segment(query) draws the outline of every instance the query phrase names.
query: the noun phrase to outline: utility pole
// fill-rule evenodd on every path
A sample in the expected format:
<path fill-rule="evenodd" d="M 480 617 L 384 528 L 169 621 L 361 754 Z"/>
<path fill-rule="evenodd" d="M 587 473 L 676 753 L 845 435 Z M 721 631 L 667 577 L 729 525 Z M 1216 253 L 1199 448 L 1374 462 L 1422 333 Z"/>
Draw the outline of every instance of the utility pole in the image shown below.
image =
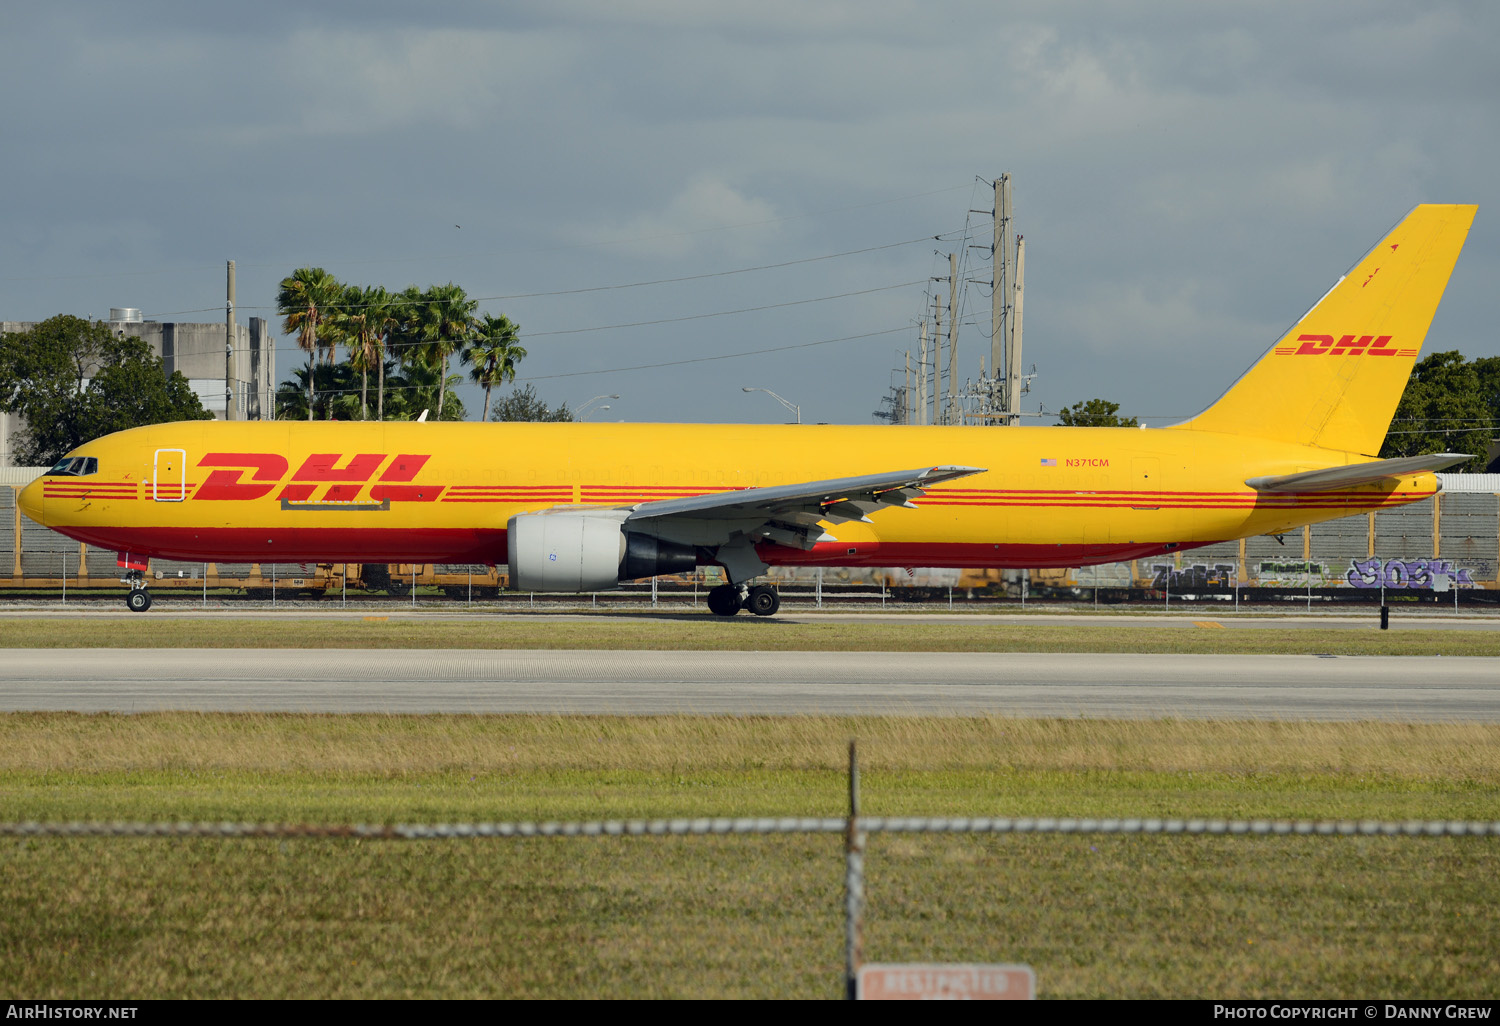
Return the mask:
<path fill-rule="evenodd" d="M 907 425 L 912 424 L 912 383 L 910 351 L 908 348 L 905 352 L 905 385 L 902 400 L 903 417 L 901 423 Z"/>
<path fill-rule="evenodd" d="M 942 398 L 942 352 L 943 320 L 942 299 L 941 295 L 934 295 L 934 309 L 933 384 L 932 411 L 930 423 L 936 424 L 941 423 Z"/>
<path fill-rule="evenodd" d="M 1013 313 L 1010 323 L 1009 363 L 1008 378 L 1010 383 L 1008 391 L 1009 422 L 1013 427 L 1020 424 L 1020 396 L 1024 386 L 1024 379 L 1022 359 L 1022 328 L 1025 248 L 1023 236 L 1016 239 L 1015 281 L 1013 303 Z"/>
<path fill-rule="evenodd" d="M 1008 176 L 1003 175 L 994 183 L 993 238 L 992 246 L 991 341 L 989 365 L 998 379 L 998 369 L 1002 364 L 1004 345 L 1004 263 L 1005 259 L 1002 191 L 1008 187 Z"/>
<path fill-rule="evenodd" d="M 921 322 L 919 349 L 919 363 L 917 375 L 918 403 L 917 424 L 926 425 L 927 399 L 927 382 L 926 378 L 928 358 L 927 331 L 927 322 L 925 318 Z"/>
<path fill-rule="evenodd" d="M 1000 398 L 1004 409 L 1009 410 L 1009 389 L 1003 377 L 1003 368 L 1007 367 L 1009 312 L 1009 304 L 1012 294 L 1011 266 L 1012 202 L 1010 174 L 1004 173 L 995 181 L 994 208 L 992 316 L 990 365 L 993 377 L 1000 386 Z"/>
<path fill-rule="evenodd" d="M 230 260 L 227 265 L 226 322 L 225 351 L 226 360 L 225 383 L 225 421 L 234 420 L 233 390 L 234 378 L 235 308 L 236 296 L 235 261 Z"/>
<path fill-rule="evenodd" d="M 949 407 L 948 424 L 958 424 L 958 389 L 956 383 L 956 340 L 958 323 L 957 302 L 957 265 L 956 254 L 949 253 L 950 272 L 949 281 L 950 285 L 949 296 L 949 348 L 948 369 Z"/>

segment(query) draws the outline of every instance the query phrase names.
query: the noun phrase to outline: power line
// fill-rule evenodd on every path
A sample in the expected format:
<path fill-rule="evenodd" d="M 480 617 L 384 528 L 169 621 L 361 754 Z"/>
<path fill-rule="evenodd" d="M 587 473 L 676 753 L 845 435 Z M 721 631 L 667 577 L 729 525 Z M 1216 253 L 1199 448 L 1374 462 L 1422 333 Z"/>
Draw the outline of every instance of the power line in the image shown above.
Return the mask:
<path fill-rule="evenodd" d="M 469 297 L 477 302 L 503 301 L 507 300 L 572 295 L 676 283 L 749 273 L 841 258 L 931 241 L 949 241 L 947 237 L 966 232 L 969 228 L 961 228 L 893 243 L 769 264 L 751 266 L 685 276 L 636 282 L 527 293 Z M 161 312 L 154 311 L 149 314 L 152 319 L 196 313 L 214 313 L 222 311 L 222 305 L 213 307 Z M 239 304 L 237 310 L 271 311 L 274 307 L 259 305 Z M 391 305 L 400 306 L 420 300 L 405 300 L 393 295 Z M 343 310 L 359 309 L 372 304 L 338 304 Z"/>
<path fill-rule="evenodd" d="M 542 375 L 517 375 L 514 382 L 524 382 L 624 372 L 710 362 L 804 349 L 848 341 L 882 336 L 909 330 L 909 326 L 904 326 L 804 343 L 711 356 L 595 370 Z M 428 385 L 386 385 L 384 390 L 432 390 L 438 387 L 435 383 Z M 358 393 L 358 388 L 316 388 L 316 395 L 347 394 Z M 305 384 L 289 379 L 278 386 L 278 394 L 283 387 L 292 386 L 288 391 L 305 392 Z M 449 375 L 452 379 L 461 375 Z"/>
<path fill-rule="evenodd" d="M 885 286 L 820 297 L 717 312 L 582 328 L 529 333 L 522 338 L 570 335 L 596 331 L 673 323 L 804 305 L 892 290 L 922 284 L 925 278 Z"/>
<path fill-rule="evenodd" d="M 598 331 L 675 323 L 699 319 L 705 319 L 805 305 L 893 290 L 923 283 L 924 279 L 851 292 L 738 309 L 634 322 L 541 332 L 531 332 L 519 336 L 521 341 L 548 336 L 573 335 Z M 384 349 L 420 348 L 428 343 L 421 339 L 402 342 L 389 341 L 384 344 Z M 278 345 L 273 347 L 277 353 L 305 353 L 309 351 L 294 343 L 289 345 Z"/>
<path fill-rule="evenodd" d="M 813 218 L 927 197 L 971 187 L 967 184 L 811 212 L 766 219 L 714 226 L 686 231 L 584 243 L 547 249 L 491 251 L 353 260 L 325 257 L 321 262 L 349 264 L 407 263 L 426 260 L 468 259 L 523 252 L 558 252 L 595 246 L 626 245 L 634 243 L 665 240 Z M 61 275 L 0 277 L 0 281 L 42 281 L 155 275 L 219 267 L 218 261 L 211 263 L 185 265 L 180 267 L 77 275 Z M 272 267 L 295 261 L 239 263 L 241 267 Z M 210 308 L 204 311 L 180 311 L 185 312 L 206 312 L 222 308 Z"/>
<path fill-rule="evenodd" d="M 587 371 L 570 372 L 546 375 L 518 376 L 517 381 L 533 381 L 660 368 L 707 362 L 712 362 L 765 354 L 797 350 L 852 340 L 875 337 L 909 330 L 908 326 L 904 325 L 899 327 L 806 343 L 704 357 Z"/>
<path fill-rule="evenodd" d="M 480 301 L 493 301 L 571 295 L 684 282 L 786 267 L 878 251 L 928 241 L 943 241 L 944 236 L 950 232 L 894 243 L 826 255 L 742 268 L 679 277 L 629 283 L 519 294 L 479 297 Z"/>

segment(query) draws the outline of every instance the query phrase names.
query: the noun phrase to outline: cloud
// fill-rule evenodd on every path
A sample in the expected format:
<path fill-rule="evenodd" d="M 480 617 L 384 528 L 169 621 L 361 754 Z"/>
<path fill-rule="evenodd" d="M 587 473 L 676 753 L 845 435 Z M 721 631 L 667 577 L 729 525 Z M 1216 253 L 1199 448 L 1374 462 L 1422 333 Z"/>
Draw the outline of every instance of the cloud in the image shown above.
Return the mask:
<path fill-rule="evenodd" d="M 11 319 L 129 305 L 170 312 L 220 304 L 224 258 L 239 259 L 241 306 L 268 305 L 278 278 L 304 263 L 389 286 L 455 280 L 477 295 L 527 296 L 491 303 L 538 332 L 753 307 L 945 274 L 947 246 L 938 243 L 669 286 L 548 297 L 540 293 L 717 271 L 934 236 L 990 204 L 983 178 L 1013 172 L 1018 230 L 1028 237 L 1026 359 L 1041 371 L 1031 396 L 1053 407 L 1098 393 L 1141 413 L 1165 396 L 1221 389 L 1407 208 L 1419 201 L 1479 202 L 1483 208 L 1435 326 L 1431 345 L 1493 355 L 1500 300 L 1485 283 L 1500 261 L 1500 231 L 1491 226 L 1500 128 L 1490 109 L 1500 89 L 1500 6 L 1451 0 L 1415 6 L 1401 0 L 1272 1 L 1253 9 L 1183 0 L 1128 6 L 1066 0 L 709 4 L 688 0 L 516 0 L 265 2 L 253 20 L 220 5 L 71 3 L 28 7 L 9 19 L 0 121 L 11 197 L 0 265 L 0 315 Z M 732 317 L 536 341 L 527 373 L 622 365 L 619 349 L 712 355 L 909 325 L 924 314 L 921 288 Z M 816 388 L 807 419 L 866 421 L 908 339 L 886 337 L 733 363 L 735 381 Z M 695 420 L 722 416 L 725 363 L 638 374 L 637 409 Z M 960 377 L 976 373 L 989 302 L 978 286 L 965 300 L 979 324 L 960 343 Z M 967 250 L 976 280 L 988 277 L 981 250 Z"/>
<path fill-rule="evenodd" d="M 748 257 L 760 252 L 777 236 L 779 216 L 776 207 L 766 200 L 749 196 L 714 175 L 701 175 L 691 180 L 662 207 L 611 224 L 576 226 L 574 232 L 579 242 L 608 246 L 611 251 L 642 257 L 678 259 L 699 253 L 710 252 L 736 257 Z"/>

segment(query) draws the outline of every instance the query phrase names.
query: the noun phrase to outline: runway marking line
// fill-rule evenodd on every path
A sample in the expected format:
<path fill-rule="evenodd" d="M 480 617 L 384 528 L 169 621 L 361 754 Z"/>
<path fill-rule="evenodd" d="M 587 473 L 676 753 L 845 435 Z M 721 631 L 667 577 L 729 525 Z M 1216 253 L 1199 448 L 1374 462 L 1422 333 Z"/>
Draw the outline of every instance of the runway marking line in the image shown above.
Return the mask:
<path fill-rule="evenodd" d="M 388 616 L 366 616 L 362 619 L 367 622 L 382 622 L 390 620 Z"/>
<path fill-rule="evenodd" d="M 1210 621 L 1193 621 L 1194 627 L 1209 629 L 1224 629 L 1221 623 Z"/>

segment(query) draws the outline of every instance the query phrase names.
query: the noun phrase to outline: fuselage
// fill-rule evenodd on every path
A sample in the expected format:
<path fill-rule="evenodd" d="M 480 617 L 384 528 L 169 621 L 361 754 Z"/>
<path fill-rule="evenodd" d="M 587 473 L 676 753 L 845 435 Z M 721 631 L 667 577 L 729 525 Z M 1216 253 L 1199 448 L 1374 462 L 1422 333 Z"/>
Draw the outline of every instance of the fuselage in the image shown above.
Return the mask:
<path fill-rule="evenodd" d="M 1179 429 L 713 425 L 556 423 L 526 424 L 195 421 L 133 429 L 86 443 L 71 455 L 97 459 L 97 471 L 86 476 L 45 475 L 21 493 L 22 510 L 35 520 L 77 540 L 136 556 L 219 562 L 506 562 L 506 521 L 515 514 L 564 506 L 623 507 L 646 501 L 935 465 L 986 467 L 985 473 L 934 487 L 910 509 L 881 510 L 867 523 L 841 523 L 828 529 L 838 539 L 804 551 L 764 542 L 756 549 L 767 564 L 987 567 L 1061 567 L 1125 560 L 1258 534 L 1278 534 L 1306 524 L 1423 500 L 1440 488 L 1432 473 L 1333 491 L 1267 494 L 1246 486 L 1245 479 L 1365 462 L 1371 457 L 1224 434 Z"/>

